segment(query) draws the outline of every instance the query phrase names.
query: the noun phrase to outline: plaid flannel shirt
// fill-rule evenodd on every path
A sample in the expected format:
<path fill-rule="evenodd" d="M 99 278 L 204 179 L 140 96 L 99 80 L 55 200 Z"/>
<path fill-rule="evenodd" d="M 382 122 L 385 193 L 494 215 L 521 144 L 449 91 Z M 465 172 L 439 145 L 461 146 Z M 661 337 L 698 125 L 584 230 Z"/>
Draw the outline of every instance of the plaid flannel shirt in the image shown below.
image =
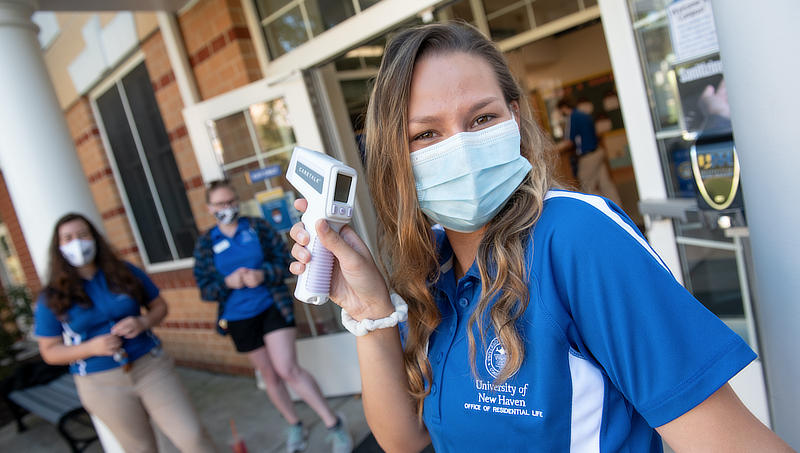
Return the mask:
<path fill-rule="evenodd" d="M 284 280 L 290 276 L 288 269 L 289 263 L 293 260 L 284 242 L 267 222 L 259 218 L 247 218 L 250 227 L 256 234 L 259 240 L 264 257 L 261 268 L 264 273 L 264 280 L 262 284 L 268 287 L 276 304 L 286 321 L 290 322 L 294 319 L 293 312 L 293 299 Z M 226 333 L 219 324 L 219 319 L 224 310 L 228 298 L 232 290 L 225 285 L 224 276 L 217 271 L 214 262 L 213 246 L 209 230 L 199 237 L 195 245 L 194 254 L 195 261 L 194 276 L 200 291 L 202 300 L 219 302 L 217 325 L 217 331 L 224 336 Z"/>

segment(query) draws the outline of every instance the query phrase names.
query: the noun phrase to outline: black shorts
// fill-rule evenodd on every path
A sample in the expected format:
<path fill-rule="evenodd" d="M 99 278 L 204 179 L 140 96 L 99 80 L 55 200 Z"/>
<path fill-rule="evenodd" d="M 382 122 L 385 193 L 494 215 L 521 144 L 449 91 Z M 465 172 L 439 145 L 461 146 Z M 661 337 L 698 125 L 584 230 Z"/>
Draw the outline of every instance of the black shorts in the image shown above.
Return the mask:
<path fill-rule="evenodd" d="M 288 324 L 279 309 L 274 304 L 260 314 L 252 318 L 235 321 L 228 321 L 227 326 L 227 332 L 231 336 L 238 351 L 243 353 L 252 351 L 264 346 L 264 335 L 279 329 L 293 327 L 296 325 L 294 320 Z"/>

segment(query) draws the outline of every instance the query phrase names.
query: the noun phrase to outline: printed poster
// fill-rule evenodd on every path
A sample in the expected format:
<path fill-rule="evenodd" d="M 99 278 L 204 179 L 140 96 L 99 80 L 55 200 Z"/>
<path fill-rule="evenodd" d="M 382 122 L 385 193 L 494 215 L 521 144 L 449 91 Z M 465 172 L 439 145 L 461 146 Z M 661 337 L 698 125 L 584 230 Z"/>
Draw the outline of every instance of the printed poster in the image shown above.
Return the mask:
<path fill-rule="evenodd" d="M 672 42 L 673 52 L 676 57 L 676 61 L 680 62 L 700 56 L 718 52 L 719 48 L 715 24 L 710 0 L 680 0 L 667 6 L 667 15 Z"/>
<path fill-rule="evenodd" d="M 673 66 L 682 114 L 681 119 L 683 130 L 690 132 L 697 132 L 715 130 L 722 131 L 731 130 L 730 111 L 723 73 L 723 67 L 718 53 L 707 56 Z"/>
<path fill-rule="evenodd" d="M 289 203 L 283 189 L 279 187 L 275 189 L 260 192 L 255 195 L 256 201 L 261 211 L 262 216 L 270 223 L 277 233 L 284 233 L 289 231 L 296 220 L 289 211 Z"/>

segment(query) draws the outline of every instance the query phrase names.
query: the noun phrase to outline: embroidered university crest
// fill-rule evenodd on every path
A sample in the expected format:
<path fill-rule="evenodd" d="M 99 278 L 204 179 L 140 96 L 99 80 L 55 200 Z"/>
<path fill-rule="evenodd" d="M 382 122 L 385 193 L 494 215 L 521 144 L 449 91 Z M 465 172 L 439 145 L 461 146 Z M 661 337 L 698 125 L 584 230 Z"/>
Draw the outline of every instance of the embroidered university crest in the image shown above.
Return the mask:
<path fill-rule="evenodd" d="M 495 337 L 488 346 L 486 353 L 485 363 L 488 373 L 495 379 L 502 371 L 505 365 L 507 358 L 507 353 L 497 337 Z"/>

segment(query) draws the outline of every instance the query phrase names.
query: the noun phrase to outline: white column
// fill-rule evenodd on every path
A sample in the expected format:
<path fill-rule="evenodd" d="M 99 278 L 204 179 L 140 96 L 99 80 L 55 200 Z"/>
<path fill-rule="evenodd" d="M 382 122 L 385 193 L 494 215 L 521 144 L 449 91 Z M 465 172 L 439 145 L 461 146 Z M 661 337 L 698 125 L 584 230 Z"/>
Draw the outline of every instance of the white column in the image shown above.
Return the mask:
<path fill-rule="evenodd" d="M 742 185 L 750 234 L 758 297 L 755 307 L 770 404 L 773 429 L 796 450 L 800 450 L 800 357 L 800 279 L 798 275 L 800 263 L 800 213 L 798 209 L 800 192 L 800 153 L 798 149 L 797 129 L 800 122 L 800 96 L 796 88 L 800 65 L 796 48 L 800 38 L 800 9 L 796 0 L 712 0 L 731 113 L 736 145 L 742 169 Z"/>
<path fill-rule="evenodd" d="M 640 200 L 664 200 L 668 198 L 645 85 L 630 16 L 625 0 L 598 0 L 603 28 L 608 48 L 627 136 Z M 684 282 L 671 219 L 655 220 L 646 215 L 648 240 L 668 266 L 678 281 Z"/>
<path fill-rule="evenodd" d="M 192 70 L 178 23 L 174 13 L 166 11 L 156 11 L 156 15 L 163 40 L 167 53 L 179 90 L 184 107 L 192 106 L 201 100 L 195 78 Z"/>
<path fill-rule="evenodd" d="M 92 220 L 99 229 L 102 225 L 72 140 L 43 59 L 37 37 L 38 28 L 30 19 L 34 9 L 28 0 L 0 0 L 0 166 L 24 236 L 40 280 L 46 281 L 48 261 L 48 247 L 55 221 L 67 212 L 80 212 Z"/>

